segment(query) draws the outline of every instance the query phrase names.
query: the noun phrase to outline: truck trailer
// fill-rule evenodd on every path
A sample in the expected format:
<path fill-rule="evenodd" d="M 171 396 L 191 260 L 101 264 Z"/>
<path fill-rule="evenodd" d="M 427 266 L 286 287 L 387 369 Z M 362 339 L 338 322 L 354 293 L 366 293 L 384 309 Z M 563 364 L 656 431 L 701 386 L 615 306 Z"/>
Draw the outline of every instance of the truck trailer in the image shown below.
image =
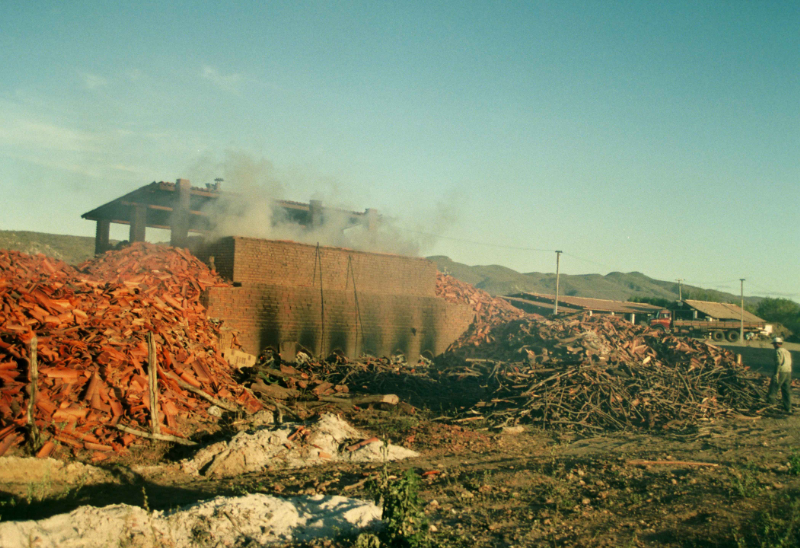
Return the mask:
<path fill-rule="evenodd" d="M 715 319 L 676 319 L 676 313 L 684 311 L 664 310 L 660 311 L 650 322 L 651 327 L 665 332 L 701 338 L 710 338 L 718 342 L 726 341 L 735 342 L 739 340 L 742 322 L 730 319 L 719 320 Z M 744 338 L 748 340 L 761 333 L 765 327 L 765 323 L 748 321 L 743 323 Z"/>

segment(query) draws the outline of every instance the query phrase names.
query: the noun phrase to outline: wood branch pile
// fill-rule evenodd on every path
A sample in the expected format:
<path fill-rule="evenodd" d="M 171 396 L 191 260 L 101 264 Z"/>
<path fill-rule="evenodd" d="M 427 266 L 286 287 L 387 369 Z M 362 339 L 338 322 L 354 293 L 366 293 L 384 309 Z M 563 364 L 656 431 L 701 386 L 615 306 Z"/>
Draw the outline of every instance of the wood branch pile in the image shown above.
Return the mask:
<path fill-rule="evenodd" d="M 336 395 L 345 396 L 349 393 L 349 387 L 343 384 L 334 384 L 326 381 L 323 377 L 325 362 L 307 361 L 293 365 L 275 360 L 271 358 L 265 362 L 262 358 L 256 366 L 250 370 L 250 376 L 242 382 L 269 407 L 274 406 L 278 409 L 301 402 L 320 401 L 323 397 Z M 305 405 L 303 409 L 296 409 L 295 415 L 305 419 L 310 413 Z"/>
<path fill-rule="evenodd" d="M 0 249 L 0 455 L 25 441 L 25 409 L 28 403 L 29 343 L 35 334 L 38 340 L 39 388 L 34 417 L 44 443 L 39 449 L 39 456 L 50 455 L 58 444 L 74 451 L 93 451 L 93 460 L 102 460 L 113 452 L 120 453 L 141 438 L 116 430 L 118 424 L 147 430 L 150 419 L 148 387 L 148 351 L 145 339 L 148 332 L 153 332 L 158 350 L 159 419 L 162 434 L 185 437 L 184 420 L 193 423 L 211 420 L 207 410 L 215 398 L 231 407 L 252 412 L 261 408 L 260 403 L 232 378 L 232 370 L 218 349 L 218 329 L 207 319 L 199 298 L 204 288 L 224 282 L 187 251 L 138 242 L 123 250 L 110 252 L 75 269 L 66 264 L 41 255 L 33 256 Z"/>
<path fill-rule="evenodd" d="M 467 283 L 437 271 L 436 295 L 452 303 L 470 305 L 475 312 L 475 318 L 469 329 L 451 345 L 450 349 L 456 349 L 466 346 L 476 346 L 492 342 L 491 329 L 496 326 L 503 324 L 515 319 L 536 317 L 541 319 L 541 316 L 529 314 L 515 307 L 504 299 L 492 297 L 490 294 Z"/>
<path fill-rule="evenodd" d="M 241 382 L 263 403 L 265 408 L 274 411 L 276 415 L 289 415 L 302 420 L 316 414 L 328 411 L 338 412 L 357 409 L 361 406 L 376 404 L 397 405 L 401 399 L 395 394 L 376 391 L 374 384 L 370 382 L 381 374 L 371 364 L 389 364 L 391 360 L 366 357 L 351 361 L 343 357 L 334 355 L 326 360 L 316 360 L 303 353 L 298 355 L 298 361 L 282 363 L 279 356 L 267 352 L 254 367 L 243 370 L 245 377 Z M 364 380 L 371 385 L 356 384 L 368 393 L 353 393 L 346 382 L 349 378 L 352 384 Z"/>
<path fill-rule="evenodd" d="M 679 429 L 718 418 L 756 412 L 764 407 L 765 380 L 736 362 L 734 354 L 705 342 L 668 335 L 612 317 L 583 315 L 570 319 L 550 321 L 516 320 L 492 330 L 492 341 L 478 347 L 467 347 L 450 352 L 437 361 L 440 372 L 456 380 L 478 378 L 487 388 L 486 396 L 459 417 L 461 421 L 485 419 L 495 427 L 523 423 L 591 430 L 640 428 Z"/>
<path fill-rule="evenodd" d="M 433 364 L 425 360 L 412 365 L 394 358 L 365 356 L 352 360 L 339 356 L 332 356 L 323 361 L 300 355 L 296 362 L 281 362 L 277 355 L 270 355 L 250 369 L 244 370 L 246 378 L 241 381 L 260 399 L 266 408 L 303 419 L 317 413 L 328 411 L 356 411 L 360 408 L 376 404 L 400 405 L 400 412 L 413 414 L 417 408 L 426 408 L 438 411 L 455 407 L 471 406 L 484 395 L 484 388 L 479 384 L 455 380 L 437 371 Z"/>

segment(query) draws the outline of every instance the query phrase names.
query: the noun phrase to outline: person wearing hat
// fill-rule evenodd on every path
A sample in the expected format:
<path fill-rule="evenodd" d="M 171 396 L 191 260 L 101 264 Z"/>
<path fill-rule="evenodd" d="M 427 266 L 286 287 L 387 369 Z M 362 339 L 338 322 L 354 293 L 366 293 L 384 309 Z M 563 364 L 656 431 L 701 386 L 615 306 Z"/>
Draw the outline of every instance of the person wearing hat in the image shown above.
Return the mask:
<path fill-rule="evenodd" d="M 786 349 L 782 347 L 783 340 L 780 336 L 773 339 L 773 346 L 776 350 L 775 361 L 775 371 L 770 384 L 767 399 L 769 403 L 775 403 L 778 390 L 780 389 L 782 396 L 782 401 L 784 409 L 788 413 L 792 413 L 791 390 L 792 368 L 792 358 L 790 352 Z"/>

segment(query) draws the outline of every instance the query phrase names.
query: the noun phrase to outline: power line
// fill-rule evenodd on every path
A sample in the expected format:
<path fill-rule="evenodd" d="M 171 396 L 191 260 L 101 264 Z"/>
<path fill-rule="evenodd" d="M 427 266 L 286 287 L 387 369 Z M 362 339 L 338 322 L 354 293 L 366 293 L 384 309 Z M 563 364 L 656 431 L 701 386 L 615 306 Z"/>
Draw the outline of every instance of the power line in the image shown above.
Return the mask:
<path fill-rule="evenodd" d="M 616 269 L 606 264 L 591 260 L 582 258 L 570 253 L 563 252 L 563 256 L 564 255 L 576 260 L 587 263 L 602 267 L 611 271 L 616 271 Z"/>
<path fill-rule="evenodd" d="M 720 281 L 699 281 L 688 279 L 684 279 L 683 282 L 698 285 L 704 285 L 708 286 L 719 285 L 725 284 L 734 283 L 741 279 L 735 279 Z"/>
<path fill-rule="evenodd" d="M 800 297 L 800 294 L 796 293 L 788 293 L 771 290 L 757 284 L 749 284 L 756 290 L 764 293 L 769 296 L 770 295 L 775 295 L 779 297 L 786 298 L 796 298 Z"/>
<path fill-rule="evenodd" d="M 556 250 L 550 249 L 545 249 L 505 245 L 482 242 L 460 238 L 448 237 L 421 231 L 417 231 L 409 229 L 399 229 L 403 231 L 432 237 L 440 239 L 455 241 L 494 248 L 505 249 L 509 249 L 527 251 L 545 252 L 550 253 L 554 252 Z"/>
<path fill-rule="evenodd" d="M 610 272 L 618 271 L 619 269 L 604 263 L 580 257 L 573 254 L 552 249 L 548 249 L 518 246 L 512 246 L 453 237 L 449 237 L 422 231 L 400 228 L 401 231 L 430 237 L 440 239 L 483 246 L 490 248 L 549 253 L 556 252 L 575 260 L 607 269 Z M 740 277 L 735 279 L 716 281 L 699 281 L 688 279 L 683 279 L 678 283 L 700 286 L 717 286 L 725 284 L 731 284 L 740 281 Z M 768 295 L 775 295 L 792 298 L 800 297 L 800 294 L 792 293 L 783 293 L 769 290 L 755 284 L 751 284 L 753 288 L 766 293 Z"/>

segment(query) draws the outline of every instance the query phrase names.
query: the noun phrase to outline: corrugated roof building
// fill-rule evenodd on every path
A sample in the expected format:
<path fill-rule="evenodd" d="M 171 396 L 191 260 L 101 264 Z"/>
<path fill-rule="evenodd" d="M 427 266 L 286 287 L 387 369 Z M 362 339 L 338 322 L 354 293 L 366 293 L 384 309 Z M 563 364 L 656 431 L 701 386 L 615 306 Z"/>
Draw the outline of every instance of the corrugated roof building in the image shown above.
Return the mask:
<path fill-rule="evenodd" d="M 645 318 L 649 315 L 657 313 L 661 308 L 650 304 L 571 296 L 558 296 L 558 308 L 560 314 L 568 314 L 583 311 L 601 314 L 622 315 L 634 324 L 640 318 Z M 515 306 L 526 311 L 548 314 L 552 314 L 555 302 L 555 295 L 543 294 L 528 292 L 523 292 L 503 297 Z"/>
<path fill-rule="evenodd" d="M 739 321 L 743 318 L 743 322 L 762 323 L 766 321 L 734 304 L 693 300 L 683 300 L 684 306 L 692 311 L 694 319 L 727 320 L 734 320 Z"/>

